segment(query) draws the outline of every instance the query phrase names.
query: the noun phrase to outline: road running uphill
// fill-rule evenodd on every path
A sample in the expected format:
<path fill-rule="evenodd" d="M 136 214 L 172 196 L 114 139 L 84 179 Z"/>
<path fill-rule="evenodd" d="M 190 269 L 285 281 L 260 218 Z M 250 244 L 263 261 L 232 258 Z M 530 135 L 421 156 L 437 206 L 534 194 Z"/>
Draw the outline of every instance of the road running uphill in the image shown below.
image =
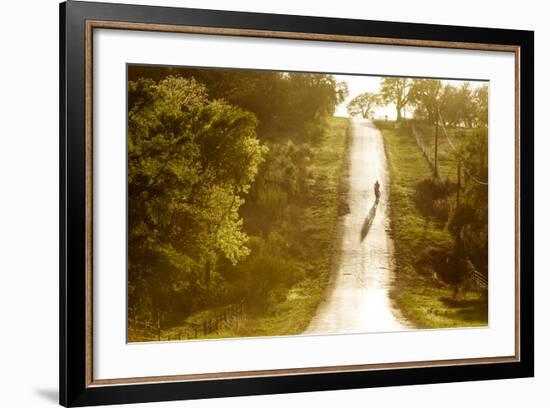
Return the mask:
<path fill-rule="evenodd" d="M 390 225 L 388 210 L 388 193 L 389 179 L 382 134 L 371 122 L 362 120 L 353 120 L 351 138 L 349 166 L 349 183 L 348 200 L 350 212 L 339 219 L 341 250 L 336 272 L 326 292 L 326 297 L 318 309 L 305 334 L 357 333 L 397 331 L 413 328 L 392 305 L 389 295 L 393 278 L 393 244 L 388 232 Z M 376 200 L 374 190 L 375 180 L 379 180 L 381 186 L 380 199 Z"/>

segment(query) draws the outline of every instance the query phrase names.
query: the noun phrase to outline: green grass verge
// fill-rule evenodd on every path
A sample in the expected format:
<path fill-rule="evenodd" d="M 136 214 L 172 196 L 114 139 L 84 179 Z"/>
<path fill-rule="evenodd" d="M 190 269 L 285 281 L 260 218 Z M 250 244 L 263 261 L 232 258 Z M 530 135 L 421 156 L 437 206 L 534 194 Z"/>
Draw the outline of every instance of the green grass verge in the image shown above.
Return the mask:
<path fill-rule="evenodd" d="M 453 183 L 457 183 L 457 160 L 455 151 L 447 139 L 448 138 L 457 150 L 458 149 L 476 139 L 478 131 L 477 129 L 459 128 L 446 128 L 447 137 L 441 125 L 438 132 L 438 168 L 440 176 L 443 180 L 447 179 Z M 435 141 L 435 127 L 432 125 L 420 124 L 416 124 L 415 128 L 421 138 L 433 156 Z M 486 179 L 486 175 L 482 178 Z"/>
<path fill-rule="evenodd" d="M 410 129 L 394 127 L 392 122 L 378 122 L 378 126 L 382 132 L 391 175 L 390 193 L 392 234 L 396 269 L 396 277 L 392 293 L 393 300 L 408 320 L 420 328 L 470 327 L 487 325 L 487 299 L 476 292 L 462 291 L 455 297 L 452 288 L 429 276 L 420 275 L 415 266 L 417 255 L 429 246 L 453 246 L 453 238 L 441 222 L 426 216 L 419 211 L 414 203 L 415 186 L 420 181 L 431 177 L 430 169 L 410 133 Z"/>
<path fill-rule="evenodd" d="M 218 330 L 205 335 L 200 334 L 198 339 L 215 339 L 243 337 L 276 336 L 296 335 L 301 333 L 306 329 L 314 314 L 322 298 L 323 286 L 310 280 L 303 280 L 288 290 L 283 301 L 272 306 L 265 313 L 252 315 L 246 313 L 236 318 Z M 168 330 L 163 331 L 162 339 L 177 339 L 179 327 L 174 327 Z M 195 317 L 200 321 L 200 316 Z"/>

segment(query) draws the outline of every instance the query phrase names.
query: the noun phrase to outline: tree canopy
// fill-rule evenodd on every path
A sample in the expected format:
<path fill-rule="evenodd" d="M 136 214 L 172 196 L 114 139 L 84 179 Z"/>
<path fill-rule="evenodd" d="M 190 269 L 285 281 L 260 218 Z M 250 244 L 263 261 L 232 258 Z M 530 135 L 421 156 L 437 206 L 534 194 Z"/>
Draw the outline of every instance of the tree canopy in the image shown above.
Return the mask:
<path fill-rule="evenodd" d="M 443 86 L 441 81 L 432 79 L 414 79 L 410 89 L 410 96 L 411 104 L 415 106 L 415 118 L 424 118 L 432 123 L 438 120 L 438 113 L 442 103 L 443 96 L 445 95 Z"/>
<path fill-rule="evenodd" d="M 213 267 L 221 256 L 234 263 L 248 254 L 247 240 L 238 211 L 244 200 L 240 197 L 248 191 L 266 150 L 257 139 L 255 131 L 257 121 L 253 114 L 220 100 L 209 100 L 204 86 L 194 80 L 169 76 L 157 83 L 150 79 L 141 79 L 129 83 L 128 142 L 128 239 L 132 251 L 129 257 L 130 306 L 136 307 L 141 302 L 166 302 L 172 292 L 184 292 L 197 284 L 209 285 Z M 166 309 L 167 305 L 152 305 L 152 308 Z"/>
<path fill-rule="evenodd" d="M 254 114 L 258 120 L 257 133 L 260 140 L 278 141 L 291 139 L 304 142 L 313 141 L 322 133 L 323 118 L 333 115 L 336 106 L 348 96 L 348 90 L 345 82 L 338 82 L 332 75 L 315 73 L 258 71 L 252 70 L 216 69 L 166 67 L 134 66 L 128 79 L 133 80 L 143 77 L 148 77 L 158 81 L 171 75 L 175 75 L 190 79 L 194 79 L 205 86 L 211 98 L 217 99 L 222 98 L 228 102 Z"/>
<path fill-rule="evenodd" d="M 348 112 L 350 116 L 356 116 L 360 115 L 364 119 L 371 117 L 373 109 L 381 103 L 381 99 L 378 94 L 369 92 L 365 92 L 357 96 L 350 101 L 346 107 Z"/>
<path fill-rule="evenodd" d="M 487 126 L 488 106 L 488 89 L 487 85 L 483 85 L 473 90 L 470 82 L 463 82 L 459 87 L 448 83 L 444 84 L 441 80 L 429 79 L 414 79 L 411 84 L 409 102 L 415 109 L 414 114 L 415 120 L 425 121 L 431 123 L 435 123 L 438 119 L 439 113 L 447 125 L 453 126 L 480 127 Z"/>
<path fill-rule="evenodd" d="M 398 121 L 402 120 L 402 111 L 411 99 L 410 91 L 413 83 L 413 79 L 407 78 L 385 77 L 381 79 L 380 94 L 383 101 L 387 103 L 391 103 L 395 104 L 396 112 Z"/>

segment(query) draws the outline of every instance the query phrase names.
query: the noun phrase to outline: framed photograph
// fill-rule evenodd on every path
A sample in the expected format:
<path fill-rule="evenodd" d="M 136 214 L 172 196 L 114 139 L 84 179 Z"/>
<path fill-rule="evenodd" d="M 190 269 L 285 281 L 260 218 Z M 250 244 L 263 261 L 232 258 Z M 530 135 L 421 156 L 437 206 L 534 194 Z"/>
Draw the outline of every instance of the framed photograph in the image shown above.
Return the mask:
<path fill-rule="evenodd" d="M 525 31 L 67 1 L 60 6 L 60 238 L 60 404 L 78 406 L 523 377 L 534 376 L 533 156 L 534 32 Z"/>

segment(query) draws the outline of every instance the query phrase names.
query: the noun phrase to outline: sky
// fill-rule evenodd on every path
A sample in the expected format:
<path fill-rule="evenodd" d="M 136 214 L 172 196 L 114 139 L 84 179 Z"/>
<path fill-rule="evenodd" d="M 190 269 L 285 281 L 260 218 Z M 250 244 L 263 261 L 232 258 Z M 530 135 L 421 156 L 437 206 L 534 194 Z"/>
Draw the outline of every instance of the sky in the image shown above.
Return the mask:
<path fill-rule="evenodd" d="M 347 104 L 354 98 L 360 94 L 366 92 L 379 93 L 379 87 L 382 77 L 372 76 L 333 75 L 339 81 L 346 82 L 348 86 L 349 94 L 345 101 L 338 106 L 335 113 L 336 116 L 341 116 L 348 117 L 349 115 L 346 109 Z M 389 119 L 395 119 L 396 114 L 394 106 L 385 106 L 383 107 L 378 107 L 373 110 L 375 119 L 379 119 L 384 118 L 387 113 Z"/>
<path fill-rule="evenodd" d="M 354 98 L 360 94 L 366 92 L 379 93 L 380 82 L 383 77 L 378 76 L 354 75 L 333 75 L 339 81 L 347 82 L 349 94 L 345 101 L 339 105 L 338 105 L 334 115 L 348 117 L 349 115 L 346 109 L 347 104 Z M 386 106 L 376 107 L 373 111 L 375 119 L 384 119 L 386 115 L 389 120 L 396 120 L 396 112 L 394 103 Z M 455 86 L 460 86 L 464 81 L 459 81 L 447 80 L 441 82 L 453 84 Z M 470 81 L 473 90 L 487 82 L 482 82 Z M 406 107 L 403 113 L 405 118 L 412 113 Z"/>

